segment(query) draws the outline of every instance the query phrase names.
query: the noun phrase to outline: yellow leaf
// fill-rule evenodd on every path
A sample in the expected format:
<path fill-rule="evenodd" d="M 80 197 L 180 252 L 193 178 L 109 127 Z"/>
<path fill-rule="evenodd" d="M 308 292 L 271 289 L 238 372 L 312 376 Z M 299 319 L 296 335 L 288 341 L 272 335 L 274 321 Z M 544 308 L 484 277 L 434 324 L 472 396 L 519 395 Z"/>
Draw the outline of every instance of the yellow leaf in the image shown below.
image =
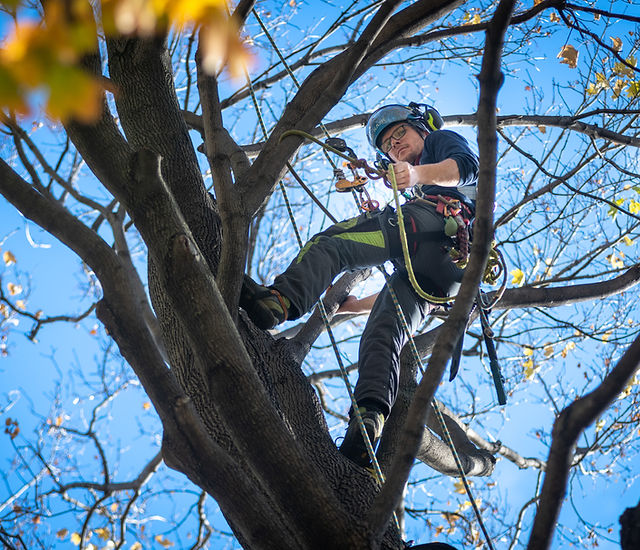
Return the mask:
<path fill-rule="evenodd" d="M 459 480 L 454 482 L 455 493 L 461 494 L 465 494 L 466 492 L 463 481 Z"/>
<path fill-rule="evenodd" d="M 0 104 L 23 115 L 29 113 L 29 108 L 24 99 L 26 92 L 23 85 L 19 81 L 12 73 L 9 67 L 5 66 L 0 58 Z"/>
<path fill-rule="evenodd" d="M 625 235 L 623 239 L 623 241 L 627 246 L 631 246 L 635 243 L 634 242 L 629 236 Z"/>
<path fill-rule="evenodd" d="M 569 341 L 571 342 L 568 342 L 562 351 L 561 354 L 563 358 L 566 358 L 568 352 L 574 349 L 575 349 L 575 344 L 573 341 Z"/>
<path fill-rule="evenodd" d="M 202 51 L 202 64 L 204 71 L 208 74 L 215 74 L 222 68 L 222 64 L 227 51 L 227 43 L 224 26 L 224 20 L 220 18 L 216 21 L 211 21 L 201 30 L 200 37 L 200 47 Z"/>
<path fill-rule="evenodd" d="M 608 78 L 602 73 L 596 73 L 596 86 L 602 89 L 605 89 L 610 87 L 610 83 Z"/>
<path fill-rule="evenodd" d="M 114 502 L 110 505 L 110 509 L 112 512 L 116 512 L 118 509 L 118 504 Z"/>
<path fill-rule="evenodd" d="M 604 427 L 605 425 L 605 421 L 604 419 L 600 419 L 596 424 L 596 432 L 597 432 L 601 431 Z"/>
<path fill-rule="evenodd" d="M 94 122 L 100 115 L 102 107 L 103 88 L 95 79 L 81 70 L 74 67 L 59 67 L 55 70 L 51 70 L 47 82 L 50 92 L 46 106 L 46 110 L 52 117 L 63 121 L 73 119 L 86 123 Z"/>
<path fill-rule="evenodd" d="M 472 505 L 471 501 L 467 500 L 466 500 L 461 504 L 459 506 L 457 510 L 461 512 L 466 510 L 472 506 Z M 475 499 L 474 499 L 477 506 L 481 504 L 482 500 L 479 498 Z"/>
<path fill-rule="evenodd" d="M 70 539 L 73 544 L 77 546 L 79 545 L 81 541 L 81 535 L 75 532 L 73 534 L 72 532 Z"/>
<path fill-rule="evenodd" d="M 627 88 L 626 93 L 629 98 L 633 98 L 638 97 L 640 96 L 640 79 L 639 81 L 635 81 L 630 83 L 629 87 Z"/>
<path fill-rule="evenodd" d="M 561 49 L 556 58 L 560 58 L 560 62 L 567 65 L 571 68 L 577 68 L 578 52 L 572 45 L 568 44 Z"/>
<path fill-rule="evenodd" d="M 476 13 L 471 20 L 471 24 L 480 24 L 481 22 L 481 18 L 480 14 Z"/>
<path fill-rule="evenodd" d="M 156 535 L 153 539 L 165 548 L 168 548 L 174 545 L 174 543 L 167 539 L 166 539 L 161 535 Z"/>
<path fill-rule="evenodd" d="M 611 336 L 613 331 L 611 330 L 609 330 L 602 335 L 602 340 L 605 342 L 607 342 Z"/>
<path fill-rule="evenodd" d="M 104 2 L 107 6 L 106 12 L 106 30 L 112 32 L 116 31 L 126 35 L 133 34 L 137 34 L 141 36 L 151 36 L 156 29 L 157 19 L 157 15 L 152 2 L 146 1 L 126 0 L 112 1 Z"/>
<path fill-rule="evenodd" d="M 625 60 L 627 64 L 620 62 L 614 62 L 613 73 L 619 76 L 633 77 L 635 73 L 632 67 L 636 67 L 636 57 L 630 56 Z"/>
<path fill-rule="evenodd" d="M 548 358 L 552 356 L 554 352 L 554 348 L 553 345 L 549 344 L 544 347 L 544 356 Z"/>
<path fill-rule="evenodd" d="M 614 269 L 619 269 L 624 267 L 624 263 L 622 259 L 618 257 L 618 256 L 614 253 L 610 255 L 606 257 L 606 258 Z"/>
<path fill-rule="evenodd" d="M 110 532 L 108 529 L 104 528 L 98 528 L 94 530 L 94 533 L 101 539 L 105 541 L 109 539 L 110 537 Z"/>
<path fill-rule="evenodd" d="M 640 202 L 637 201 L 633 199 L 630 199 L 629 206 L 629 211 L 633 214 L 635 214 L 640 213 Z"/>
<path fill-rule="evenodd" d="M 618 37 L 610 37 L 610 38 L 613 43 L 613 47 L 614 51 L 619 52 L 622 50 L 622 46 L 623 46 L 622 40 Z"/>
<path fill-rule="evenodd" d="M 540 368 L 539 366 L 534 364 L 533 360 L 530 358 L 523 363 L 525 377 L 527 380 L 531 380 Z"/>
<path fill-rule="evenodd" d="M 142 405 L 143 409 L 145 410 L 149 410 L 151 406 L 151 403 L 149 402 L 144 402 Z"/>
<path fill-rule="evenodd" d="M 11 282 L 7 283 L 7 288 L 11 296 L 14 296 L 21 293 L 22 289 L 21 285 L 18 285 Z"/>
<path fill-rule="evenodd" d="M 26 304 L 25 300 L 16 300 L 15 304 L 16 308 L 22 310 L 22 311 L 26 310 Z"/>
<path fill-rule="evenodd" d="M 559 22 L 560 20 L 560 18 L 556 12 L 552 12 L 550 15 L 550 21 L 553 22 Z"/>
<path fill-rule="evenodd" d="M 132 546 L 131 544 L 130 550 L 141 550 L 142 548 L 142 546 L 140 542 L 135 542 Z"/>
<path fill-rule="evenodd" d="M 465 500 L 464 502 L 459 505 L 458 510 L 460 512 L 462 512 L 466 510 L 471 507 L 471 503 L 469 500 Z"/>
<path fill-rule="evenodd" d="M 55 425 L 59 427 L 62 423 L 63 421 L 63 417 L 61 416 L 57 416 L 55 420 Z"/>
<path fill-rule="evenodd" d="M 16 263 L 16 259 L 13 253 L 9 251 L 5 251 L 3 254 L 3 260 L 6 266 L 9 266 Z"/>
<path fill-rule="evenodd" d="M 525 347 L 523 351 L 524 355 L 528 357 L 531 357 L 533 354 L 533 349 L 529 347 Z"/>
<path fill-rule="evenodd" d="M 524 280 L 524 275 L 523 271 L 518 268 L 517 268 L 513 270 L 509 273 L 513 276 L 512 283 L 512 284 L 516 286 L 520 286 L 523 284 Z"/>
<path fill-rule="evenodd" d="M 588 95 L 596 95 L 599 91 L 604 90 L 610 88 L 610 82 L 608 78 L 602 73 L 596 73 L 596 80 L 595 84 L 593 83 L 589 84 L 586 90 Z"/>

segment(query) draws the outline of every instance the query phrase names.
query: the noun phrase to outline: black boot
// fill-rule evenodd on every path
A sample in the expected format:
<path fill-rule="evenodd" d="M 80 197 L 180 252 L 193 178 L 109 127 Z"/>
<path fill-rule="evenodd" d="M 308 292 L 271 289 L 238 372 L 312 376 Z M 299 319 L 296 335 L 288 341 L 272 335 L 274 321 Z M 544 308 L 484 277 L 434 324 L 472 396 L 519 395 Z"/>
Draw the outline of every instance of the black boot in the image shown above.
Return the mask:
<path fill-rule="evenodd" d="M 371 462 L 355 413 L 350 418 L 346 434 L 339 450 L 343 455 L 356 464 L 364 468 L 371 466 Z M 382 433 L 385 419 L 383 413 L 374 408 L 359 407 L 358 409 L 365 427 L 369 440 L 374 451 Z"/>
<path fill-rule="evenodd" d="M 264 330 L 270 329 L 283 322 L 287 319 L 288 311 L 290 304 L 289 299 L 282 295 L 276 290 L 260 285 L 251 279 L 249 276 L 245 275 L 243 281 L 240 299 L 240 305 L 247 313 L 252 321 L 260 328 Z"/>

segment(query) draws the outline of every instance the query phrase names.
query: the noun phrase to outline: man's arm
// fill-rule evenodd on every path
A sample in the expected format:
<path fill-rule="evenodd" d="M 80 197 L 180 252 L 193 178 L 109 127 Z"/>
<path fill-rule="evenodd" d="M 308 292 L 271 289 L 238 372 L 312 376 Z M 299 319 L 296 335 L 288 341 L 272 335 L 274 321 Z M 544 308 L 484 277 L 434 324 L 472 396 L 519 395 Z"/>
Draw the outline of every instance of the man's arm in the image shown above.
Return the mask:
<path fill-rule="evenodd" d="M 373 305 L 378 297 L 379 293 L 375 293 L 375 294 L 367 296 L 361 299 L 359 299 L 352 295 L 347 296 L 345 300 L 339 307 L 335 314 L 358 313 L 363 313 L 371 311 Z"/>
<path fill-rule="evenodd" d="M 401 161 L 393 164 L 394 171 L 398 188 L 403 189 L 410 188 L 416 185 L 435 185 L 449 187 L 457 187 L 460 183 L 460 175 L 457 162 L 450 158 L 440 162 L 432 164 L 413 165 L 405 161 Z"/>

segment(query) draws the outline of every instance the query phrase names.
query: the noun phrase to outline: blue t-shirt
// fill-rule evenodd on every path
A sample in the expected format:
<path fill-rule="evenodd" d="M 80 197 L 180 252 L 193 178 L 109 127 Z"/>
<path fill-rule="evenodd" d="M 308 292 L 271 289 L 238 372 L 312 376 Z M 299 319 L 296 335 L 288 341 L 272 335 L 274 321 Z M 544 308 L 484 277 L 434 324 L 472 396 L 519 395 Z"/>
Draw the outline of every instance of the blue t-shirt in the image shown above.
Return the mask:
<path fill-rule="evenodd" d="M 428 134 L 424 141 L 424 148 L 418 164 L 435 164 L 450 158 L 456 161 L 460 176 L 460 183 L 455 187 L 451 187 L 432 185 L 421 185 L 420 192 L 424 195 L 445 195 L 460 199 L 475 209 L 476 188 L 479 164 L 478 158 L 470 148 L 466 138 L 450 130 L 438 130 Z"/>

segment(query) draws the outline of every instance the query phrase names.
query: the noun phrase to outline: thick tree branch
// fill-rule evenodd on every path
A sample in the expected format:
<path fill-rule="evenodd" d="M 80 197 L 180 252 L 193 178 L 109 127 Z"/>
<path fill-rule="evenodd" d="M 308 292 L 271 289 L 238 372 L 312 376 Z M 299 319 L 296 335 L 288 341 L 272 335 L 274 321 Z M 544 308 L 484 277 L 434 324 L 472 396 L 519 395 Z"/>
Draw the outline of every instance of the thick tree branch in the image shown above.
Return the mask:
<path fill-rule="evenodd" d="M 442 29 L 424 34 L 402 38 L 395 38 L 399 32 L 391 31 L 387 33 L 392 39 L 386 41 L 376 52 L 376 57 L 380 59 L 392 51 L 412 47 L 419 47 L 431 42 L 458 35 L 485 31 L 488 23 L 464 25 Z M 558 8 L 564 6 L 564 0 L 544 0 L 527 11 L 512 17 L 511 25 L 527 22 L 543 11 L 550 8 Z M 314 60 L 328 55 L 332 53 L 338 53 L 343 51 L 348 47 L 348 43 L 339 45 L 327 47 L 321 50 L 313 50 L 291 64 L 290 68 L 295 72 L 298 68 L 304 67 Z M 255 82 L 253 86 L 255 91 L 268 88 L 288 75 L 288 71 L 283 70 L 273 75 Z M 249 96 L 249 91 L 244 89 L 223 100 L 221 104 L 223 109 L 232 106 Z M 402 12 L 404 20 L 416 25 L 415 12 L 406 13 Z M 406 36 L 417 29 L 407 29 L 402 31 Z M 394 24 L 394 30 L 403 26 L 399 24 Z M 418 25 L 419 28 L 424 25 Z"/>
<path fill-rule="evenodd" d="M 619 133 L 599 126 L 595 124 L 589 124 L 581 121 L 584 115 L 569 116 L 519 115 L 500 115 L 497 120 L 499 127 L 520 126 L 547 126 L 568 129 L 583 134 L 595 139 L 604 139 L 614 143 L 627 146 L 640 147 L 640 138 Z M 458 115 L 444 118 L 448 121 L 460 126 L 477 126 L 477 113 L 467 115 Z M 624 116 L 628 117 L 631 112 L 625 111 Z"/>
<path fill-rule="evenodd" d="M 368 278 L 370 274 L 370 270 L 366 269 L 353 273 L 346 273 L 328 290 L 323 300 L 329 321 L 331 321 L 338 307 L 344 300 L 353 288 Z M 303 327 L 297 333 L 293 339 L 295 343 L 300 345 L 300 351 L 306 355 L 313 343 L 325 329 L 324 323 L 320 314 L 320 311 L 316 308 Z M 303 357 L 299 359 L 302 361 Z"/>
<path fill-rule="evenodd" d="M 129 143 L 134 149 L 147 148 L 163 157 L 163 175 L 198 243 L 202 244 L 206 236 L 201 228 L 204 220 L 210 218 L 209 201 L 186 124 L 181 114 L 173 82 L 171 63 L 163 37 L 144 39 L 107 39 L 110 75 L 119 90 L 115 97 L 119 118 Z M 216 267 L 214 258 L 206 257 L 212 268 Z"/>
<path fill-rule="evenodd" d="M 465 475 L 470 476 L 489 476 L 494 470 L 496 461 L 491 453 L 474 445 L 466 436 L 464 432 L 452 418 L 445 416 L 445 422 L 453 441 Z M 429 423 L 434 431 L 438 433 L 438 438 L 429 429 L 425 428 L 416 458 L 445 475 L 458 478 L 460 472 L 449 447 L 446 443 L 439 424 L 433 420 L 433 415 L 429 415 Z"/>
<path fill-rule="evenodd" d="M 175 382 L 164 365 L 164 361 L 146 325 L 130 282 L 129 273 L 112 249 L 94 232 L 82 223 L 56 201 L 50 200 L 37 192 L 16 174 L 4 161 L 0 160 L 0 193 L 25 216 L 50 233 L 71 249 L 90 266 L 100 281 L 103 288 L 104 298 L 98 307 L 99 311 L 109 302 L 122 318 L 135 325 L 130 334 L 135 334 L 137 339 L 135 350 L 129 360 L 161 417 L 166 416 L 165 402 L 172 394 L 176 394 Z"/>
<path fill-rule="evenodd" d="M 620 293 L 631 288 L 640 282 L 640 265 L 635 265 L 619 276 L 607 281 L 592 283 L 579 284 L 568 286 L 545 288 L 524 287 L 515 289 L 507 289 L 494 309 L 506 309 L 530 307 L 555 307 L 602 298 Z"/>
<path fill-rule="evenodd" d="M 150 253 L 159 268 L 161 279 L 189 337 L 194 352 L 209 384 L 208 389 L 234 441 L 281 508 L 296 510 L 294 528 L 311 548 L 321 544 L 337 548 L 344 547 L 344 534 L 349 528 L 346 515 L 340 513 L 341 506 L 323 483 L 316 483 L 323 476 L 303 454 L 299 445 L 286 428 L 259 380 L 211 275 L 160 177 L 157 157 L 149 151 L 142 151 L 135 157 L 135 180 L 130 189 L 136 205 L 147 205 L 153 200 L 154 208 L 133 208 L 132 213 L 142 236 L 148 244 Z M 242 388 L 247 398 L 241 400 L 228 388 Z M 216 333 L 215 341 L 210 337 Z"/>
<path fill-rule="evenodd" d="M 89 125 L 74 121 L 69 122 L 64 126 L 67 134 L 82 157 L 97 178 L 119 202 L 122 198 L 119 191 L 127 176 L 126 167 L 132 151 L 128 144 L 122 135 L 110 111 L 105 95 L 103 93 L 101 114 L 96 122 Z M 101 76 L 101 60 L 98 52 L 96 54 L 84 58 L 84 65 L 89 72 L 97 77 Z"/>
<path fill-rule="evenodd" d="M 412 47 L 419 47 L 434 41 L 459 35 L 485 31 L 490 21 L 473 24 L 464 24 L 444 29 L 440 29 L 423 34 L 404 38 L 400 38 L 390 42 L 386 47 L 390 50 Z M 509 25 L 518 25 L 529 21 L 544 10 L 552 8 L 558 9 L 564 6 L 565 0 L 543 0 L 526 11 L 519 14 L 514 14 Z"/>
<path fill-rule="evenodd" d="M 372 45 L 368 54 L 357 67 L 354 72 L 353 81 L 357 80 L 377 62 L 395 48 L 395 41 L 410 36 L 430 23 L 439 19 L 463 4 L 464 0 L 421 0 L 411 4 L 406 8 L 396 14 L 389 20 Z"/>
<path fill-rule="evenodd" d="M 527 548 L 531 550 L 543 550 L 550 547 L 557 520 L 565 493 L 568 476 L 571 465 L 574 446 L 580 434 L 600 416 L 631 380 L 640 365 L 640 336 L 630 346 L 616 365 L 596 389 L 575 401 L 561 412 L 554 423 L 552 434 L 552 441 L 547 462 L 547 469 L 540 496 L 538 511 L 535 517 L 531 535 Z"/>
<path fill-rule="evenodd" d="M 252 9 L 253 9 L 257 0 L 240 0 L 236 6 L 232 15 L 232 18 L 234 18 L 240 27 L 243 25 Z"/>
<path fill-rule="evenodd" d="M 202 105 L 205 141 L 208 161 L 212 172 L 215 191 L 222 222 L 222 229 L 224 236 L 217 282 L 234 321 L 237 319 L 237 308 L 244 270 L 247 251 L 247 239 L 250 217 L 246 215 L 241 194 L 234 189 L 231 171 L 232 167 L 231 159 L 234 155 L 242 159 L 240 171 L 245 172 L 249 166 L 248 159 L 233 140 L 223 124 L 216 77 L 205 73 L 202 66 L 200 47 L 196 55 L 196 62 L 198 77 L 198 86 Z M 236 173 L 236 180 L 243 175 Z"/>

